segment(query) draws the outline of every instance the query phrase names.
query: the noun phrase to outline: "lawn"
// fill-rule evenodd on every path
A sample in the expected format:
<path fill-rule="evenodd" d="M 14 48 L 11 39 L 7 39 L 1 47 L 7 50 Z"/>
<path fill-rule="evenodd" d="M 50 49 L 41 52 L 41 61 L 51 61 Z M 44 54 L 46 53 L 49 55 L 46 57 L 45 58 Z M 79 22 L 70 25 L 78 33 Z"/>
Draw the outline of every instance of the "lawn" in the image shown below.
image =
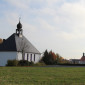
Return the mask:
<path fill-rule="evenodd" d="M 83 67 L 52 67 L 54 68 L 50 67 L 0 67 L 0 85 L 85 85 L 85 68 Z"/>

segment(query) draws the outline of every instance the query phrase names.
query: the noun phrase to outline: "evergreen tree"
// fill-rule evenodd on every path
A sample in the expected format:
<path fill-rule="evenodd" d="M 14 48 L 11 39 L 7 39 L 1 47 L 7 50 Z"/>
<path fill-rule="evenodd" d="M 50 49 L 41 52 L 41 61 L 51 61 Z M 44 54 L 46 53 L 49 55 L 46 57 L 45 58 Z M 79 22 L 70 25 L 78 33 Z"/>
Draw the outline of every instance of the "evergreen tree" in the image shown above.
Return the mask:
<path fill-rule="evenodd" d="M 54 60 L 52 51 L 50 51 L 48 57 L 48 65 L 53 65 L 54 64 Z"/>
<path fill-rule="evenodd" d="M 46 65 L 48 62 L 48 58 L 49 60 L 48 56 L 48 52 L 47 49 L 44 53 L 42 60 L 43 60 Z"/>
<path fill-rule="evenodd" d="M 50 65 L 54 64 L 54 59 L 53 58 L 52 51 L 51 51 L 48 53 L 47 49 L 44 53 L 43 57 L 42 61 L 43 60 L 45 64 Z"/>

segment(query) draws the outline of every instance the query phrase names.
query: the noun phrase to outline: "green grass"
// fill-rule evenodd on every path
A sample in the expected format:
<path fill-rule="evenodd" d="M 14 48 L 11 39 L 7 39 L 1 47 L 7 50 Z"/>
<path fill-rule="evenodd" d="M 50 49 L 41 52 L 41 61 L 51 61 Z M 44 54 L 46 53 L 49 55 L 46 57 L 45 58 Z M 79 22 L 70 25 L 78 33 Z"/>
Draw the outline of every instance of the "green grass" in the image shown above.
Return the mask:
<path fill-rule="evenodd" d="M 85 85 L 85 68 L 83 67 L 78 68 L 80 67 L 52 67 L 54 68 L 50 67 L 45 68 L 47 67 L 0 67 L 0 85 Z"/>

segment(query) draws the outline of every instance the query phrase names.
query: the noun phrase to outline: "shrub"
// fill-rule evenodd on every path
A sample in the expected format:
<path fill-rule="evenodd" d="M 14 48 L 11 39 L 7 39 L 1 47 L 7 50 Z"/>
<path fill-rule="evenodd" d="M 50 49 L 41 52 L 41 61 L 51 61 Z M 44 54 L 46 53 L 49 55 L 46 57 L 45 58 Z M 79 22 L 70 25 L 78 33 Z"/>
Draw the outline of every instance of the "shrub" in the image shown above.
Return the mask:
<path fill-rule="evenodd" d="M 20 60 L 18 64 L 20 66 L 29 66 L 29 62 L 26 60 Z"/>
<path fill-rule="evenodd" d="M 21 61 L 15 60 L 8 60 L 6 66 L 33 66 L 35 64 L 32 62 L 30 62 L 26 60 L 19 60 Z"/>
<path fill-rule="evenodd" d="M 8 60 L 7 63 L 6 67 L 7 66 L 17 66 L 18 64 L 18 60 Z"/>
<path fill-rule="evenodd" d="M 29 62 L 29 66 L 33 66 L 35 64 L 32 62 L 33 61 Z"/>

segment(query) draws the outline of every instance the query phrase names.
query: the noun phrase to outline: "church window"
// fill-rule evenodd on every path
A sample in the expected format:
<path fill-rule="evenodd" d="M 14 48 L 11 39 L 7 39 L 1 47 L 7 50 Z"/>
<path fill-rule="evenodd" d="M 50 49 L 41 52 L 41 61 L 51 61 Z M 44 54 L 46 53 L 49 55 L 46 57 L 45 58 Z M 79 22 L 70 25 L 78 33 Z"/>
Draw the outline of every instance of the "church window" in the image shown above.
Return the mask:
<path fill-rule="evenodd" d="M 34 62 L 35 60 L 35 53 L 34 55 Z"/>

